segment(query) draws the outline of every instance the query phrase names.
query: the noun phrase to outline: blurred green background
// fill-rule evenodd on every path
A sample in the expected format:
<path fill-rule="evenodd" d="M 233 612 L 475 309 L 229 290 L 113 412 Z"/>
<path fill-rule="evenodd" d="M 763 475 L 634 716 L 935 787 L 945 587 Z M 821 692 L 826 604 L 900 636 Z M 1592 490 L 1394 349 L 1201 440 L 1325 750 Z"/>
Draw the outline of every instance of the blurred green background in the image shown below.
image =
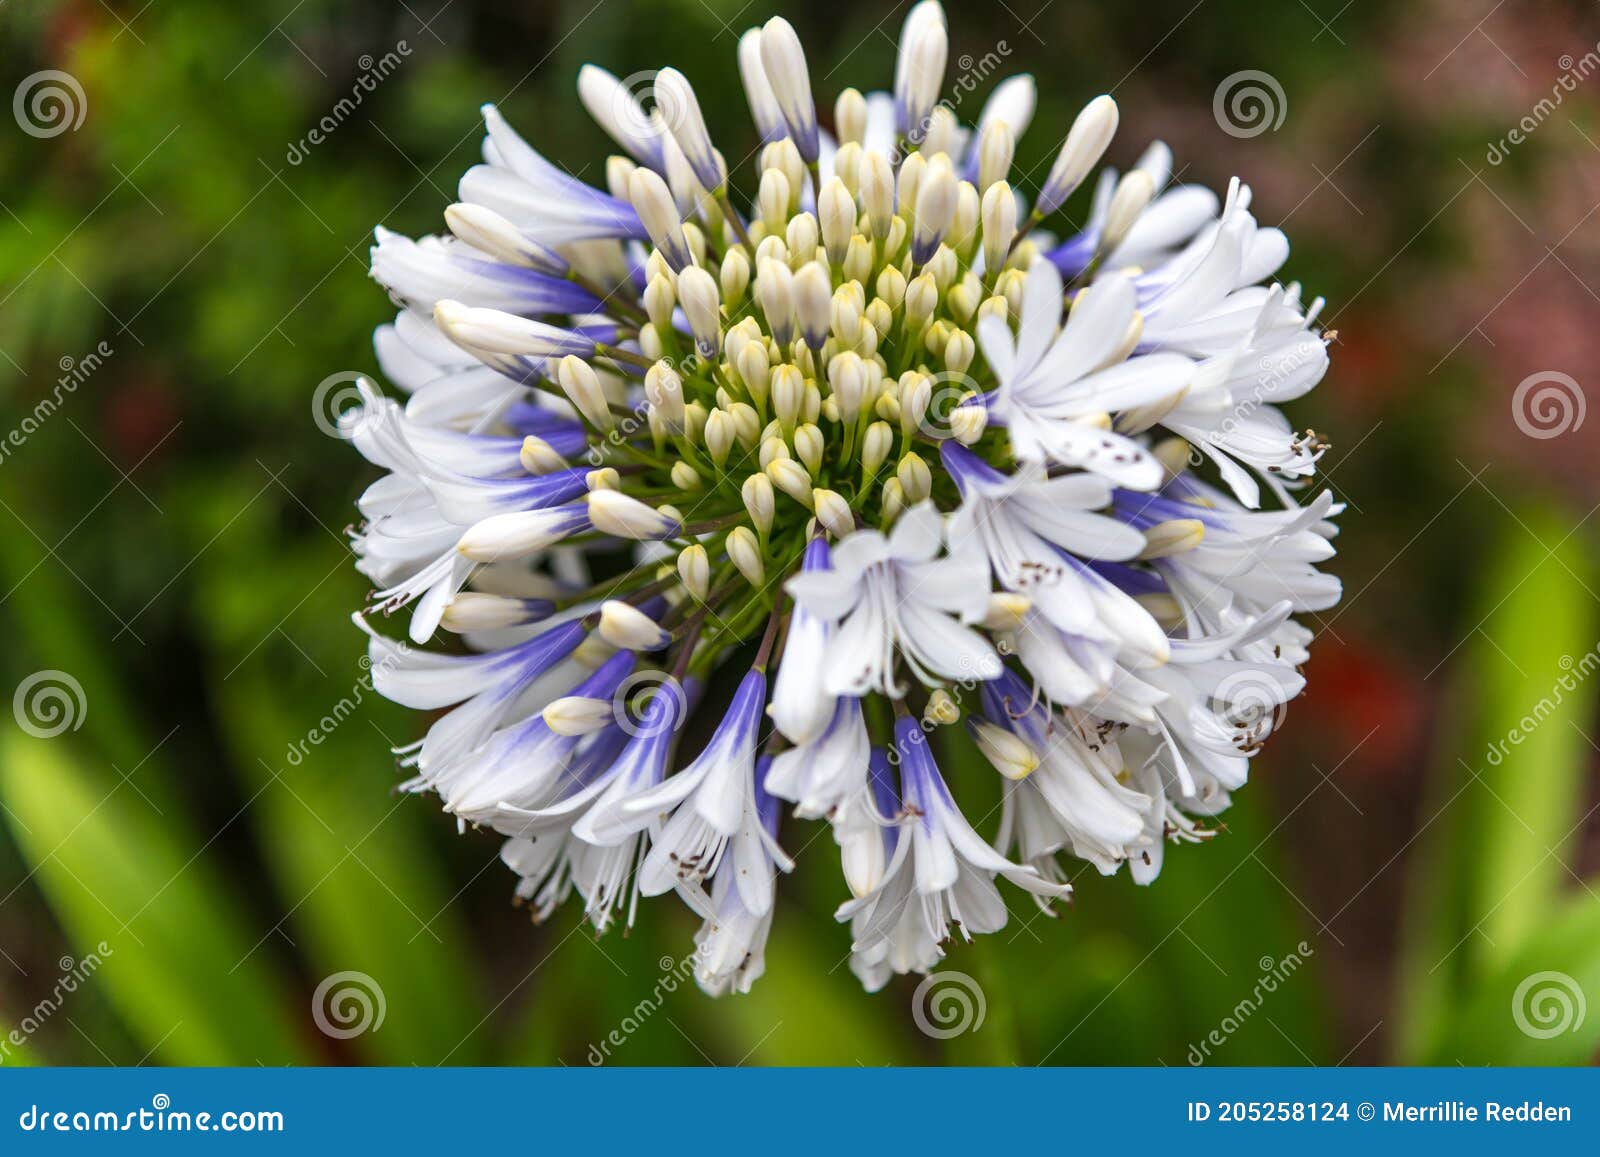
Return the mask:
<path fill-rule="evenodd" d="M 350 613 L 364 597 L 341 534 L 370 469 L 313 423 L 312 389 L 335 371 L 375 371 L 368 335 L 392 311 L 365 271 L 371 225 L 432 232 L 480 141 L 477 105 L 491 99 L 549 156 L 596 182 L 608 148 L 573 97 L 577 67 L 591 59 L 621 75 L 674 62 L 688 73 L 730 158 L 753 139 L 733 63 L 737 32 L 780 12 L 799 26 L 820 97 L 887 84 L 904 4 L 718 0 L 296 2 L 14 0 L 0 9 L 7 94 L 42 70 L 63 70 L 81 87 L 81 124 L 50 136 L 0 127 L 0 528 L 0 692 L 38 691 L 40 671 L 69 677 L 71 726 L 39 739 L 0 715 L 0 1033 L 2 1063 L 1130 1063 L 1586 1063 L 1600 1042 L 1600 855 L 1595 704 L 1597 430 L 1574 412 L 1600 361 L 1600 78 L 1583 69 L 1600 28 L 1592 2 L 1009 0 L 952 6 L 952 58 L 993 52 L 1040 79 L 1039 115 L 1018 149 L 1024 171 L 1042 163 L 1088 96 L 1113 90 L 1124 110 L 1113 160 L 1125 163 L 1154 135 L 1171 142 L 1186 181 L 1249 180 L 1259 218 L 1291 234 L 1289 274 L 1329 299 L 1333 371 L 1290 417 L 1332 437 L 1325 479 L 1349 506 L 1337 562 L 1347 599 L 1321 617 L 1308 690 L 1210 844 L 1175 849 L 1154 888 L 1083 873 L 1074 908 L 1053 922 L 1018 904 L 1009 928 L 947 958 L 984 991 L 983 1025 L 945 1041 L 918 1030 L 914 978 L 867 997 L 844 966 L 849 936 L 830 916 L 843 893 L 831 841 L 814 842 L 782 894 L 765 976 L 751 996 L 713 1001 L 661 971 L 689 951 L 693 920 L 670 901 L 647 905 L 632 935 L 595 940 L 570 907 L 539 928 L 513 907 L 493 837 L 457 831 L 429 800 L 397 796 L 389 746 L 416 738 L 422 721 L 366 692 Z M 1285 94 L 1281 126 L 1248 138 L 1221 131 L 1212 98 L 1227 76 L 1265 70 Z M 355 1035 L 312 1014 L 318 987 L 350 971 L 382 988 L 383 1022 Z M 402 41 L 404 61 L 300 159 L 295 144 Z M 1554 373 L 1572 382 L 1555 434 L 1527 411 Z M 360 707 L 302 760 L 292 745 L 351 699 Z M 823 829 L 785 828 L 792 849 Z"/>

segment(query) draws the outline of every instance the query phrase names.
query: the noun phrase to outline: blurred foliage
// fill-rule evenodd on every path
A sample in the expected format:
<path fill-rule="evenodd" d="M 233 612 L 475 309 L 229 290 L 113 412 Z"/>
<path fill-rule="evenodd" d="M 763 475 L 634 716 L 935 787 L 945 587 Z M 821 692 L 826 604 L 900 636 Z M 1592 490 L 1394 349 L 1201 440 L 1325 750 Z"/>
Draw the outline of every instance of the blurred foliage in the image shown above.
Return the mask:
<path fill-rule="evenodd" d="M 569 909 L 537 929 L 512 909 L 492 838 L 458 834 L 427 802 L 397 796 L 388 746 L 415 738 L 417 721 L 364 691 L 349 613 L 363 598 L 341 534 L 367 470 L 311 422 L 311 390 L 336 370 L 376 371 L 366 335 L 390 310 L 364 271 L 370 226 L 429 232 L 478 145 L 477 105 L 493 99 L 554 158 L 595 180 L 607 147 L 571 94 L 578 65 L 592 58 L 622 75 L 672 61 L 690 76 L 731 161 L 753 144 L 733 63 L 736 32 L 778 10 L 800 25 L 820 94 L 887 81 L 901 12 L 883 0 L 837 8 L 706 0 L 424 4 L 57 1 L 3 7 L 6 92 L 42 68 L 69 71 L 86 93 L 82 127 L 50 138 L 0 131 L 0 397 L 11 429 L 102 343 L 111 351 L 0 464 L 0 659 L 7 693 L 39 669 L 67 671 L 84 689 L 80 726 L 48 741 L 7 728 L 0 759 L 0 1027 L 33 1025 L 3 1052 L 4 1063 L 1184 1063 L 1213 1030 L 1237 1020 L 1207 1062 L 1300 1064 L 1363 1060 L 1571 1063 L 1595 1056 L 1600 1008 L 1576 1031 L 1545 1040 L 1519 1030 L 1509 1005 L 1526 976 L 1557 970 L 1600 1001 L 1592 690 L 1574 692 L 1497 764 L 1485 755 L 1596 642 L 1591 497 L 1509 427 L 1473 319 L 1521 276 L 1467 212 L 1483 147 L 1523 112 L 1516 96 L 1486 111 L 1478 88 L 1427 70 L 1484 13 L 1463 6 L 1212 3 L 950 5 L 955 55 L 993 51 L 1042 80 L 1037 126 L 1019 145 L 1018 169 L 1038 174 L 1080 103 L 1112 85 L 1125 108 L 1119 161 L 1160 132 L 1190 178 L 1221 186 L 1237 170 L 1256 186 L 1256 210 L 1295 239 L 1290 273 L 1329 298 L 1338 339 L 1331 377 L 1293 416 L 1335 436 L 1328 478 L 1350 508 L 1339 562 L 1349 600 L 1324 620 L 1309 696 L 1212 843 L 1175 849 L 1156 887 L 1082 874 L 1076 906 L 1054 922 L 1019 903 L 1008 930 L 949 956 L 987 995 L 983 1028 L 943 1042 L 915 1028 L 912 979 L 866 997 L 845 966 L 848 934 L 831 919 L 842 889 L 824 828 L 785 831 L 800 856 L 754 994 L 716 1002 L 664 979 L 689 950 L 693 920 L 669 903 L 649 904 L 632 934 L 596 940 Z M 1267 66 L 1290 99 L 1282 131 L 1245 141 L 1219 133 L 1210 104 L 1221 77 Z M 348 1038 L 317 1031 L 312 993 L 345 970 L 371 975 L 387 1002 L 381 1029 Z M 1552 127 L 1487 178 L 1508 208 L 1559 181 L 1570 131 Z M 1543 41 L 1513 49 L 1544 85 L 1555 53 L 1597 41 L 1588 5 L 1541 4 Z M 405 63 L 298 164 L 294 148 L 377 57 L 406 42 Z M 1310 958 L 1251 1016 L 1237 1016 L 1260 976 L 1306 942 Z M 108 946 L 101 971 L 40 1018 L 62 968 Z M 349 698 L 360 710 L 299 759 L 294 744 Z M 1560 115 L 1595 130 L 1592 95 Z"/>

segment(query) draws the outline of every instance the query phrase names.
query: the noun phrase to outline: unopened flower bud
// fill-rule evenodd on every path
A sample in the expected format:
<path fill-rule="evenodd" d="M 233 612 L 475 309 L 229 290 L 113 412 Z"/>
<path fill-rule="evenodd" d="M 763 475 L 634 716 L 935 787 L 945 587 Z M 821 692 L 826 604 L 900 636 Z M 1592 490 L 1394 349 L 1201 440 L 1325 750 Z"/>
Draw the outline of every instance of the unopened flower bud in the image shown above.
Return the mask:
<path fill-rule="evenodd" d="M 806 384 L 799 370 L 792 365 L 784 364 L 773 368 L 770 377 L 771 401 L 775 417 L 787 428 L 792 427 L 800 416 L 804 401 Z"/>
<path fill-rule="evenodd" d="M 988 424 L 988 416 L 986 408 L 980 405 L 963 405 L 955 408 L 950 415 L 949 423 L 952 434 L 964 445 L 972 445 L 981 438 Z"/>
<path fill-rule="evenodd" d="M 640 540 L 660 539 L 670 537 L 680 532 L 681 524 L 665 510 L 659 511 L 619 491 L 602 489 L 590 492 L 587 496 L 589 519 L 600 532 L 618 537 Z"/>
<path fill-rule="evenodd" d="M 832 288 L 827 268 L 819 262 L 813 261 L 803 266 L 794 276 L 791 289 L 795 313 L 802 336 L 812 350 L 820 349 L 827 337 L 831 322 Z"/>
<path fill-rule="evenodd" d="M 751 265 L 744 249 L 738 246 L 728 248 L 722 260 L 719 271 L 719 282 L 723 299 L 731 311 L 743 300 L 751 279 Z"/>
<path fill-rule="evenodd" d="M 887 524 L 893 523 L 905 509 L 906 504 L 903 490 L 897 478 L 890 478 L 883 484 L 881 507 L 883 520 Z"/>
<path fill-rule="evenodd" d="M 781 237 L 789 216 L 791 193 L 790 183 L 781 171 L 776 169 L 767 169 L 762 173 L 759 184 L 756 203 L 761 221 L 769 237 Z"/>
<path fill-rule="evenodd" d="M 677 272 L 692 265 L 692 257 L 673 195 L 666 182 L 655 171 L 645 168 L 637 168 L 629 176 L 629 199 L 656 248 Z"/>
<path fill-rule="evenodd" d="M 908 439 L 922 427 L 932 400 L 933 380 L 930 376 L 919 371 L 911 370 L 902 375 L 899 382 L 898 407 L 901 430 Z"/>
<path fill-rule="evenodd" d="M 853 422 L 865 400 L 867 381 L 867 373 L 860 356 L 853 351 L 847 351 L 836 356 L 830 363 L 828 369 L 829 382 L 839 410 L 839 420 L 846 424 Z"/>
<path fill-rule="evenodd" d="M 979 170 L 978 191 L 985 191 L 996 182 L 1007 178 L 1014 154 L 1015 139 L 1010 125 L 1002 120 L 994 120 L 985 128 L 979 142 Z"/>
<path fill-rule="evenodd" d="M 881 241 L 888 235 L 895 212 L 896 181 L 894 172 L 887 157 L 875 150 L 866 150 L 863 155 L 860 167 L 860 196 L 863 209 L 868 218 L 873 235 Z"/>
<path fill-rule="evenodd" d="M 616 424 L 598 377 L 588 363 L 574 355 L 569 355 L 561 359 L 557 369 L 557 381 L 568 398 L 588 422 L 598 430 L 608 431 Z"/>
<path fill-rule="evenodd" d="M 719 408 L 711 411 L 707 416 L 704 434 L 704 439 L 708 454 L 720 468 L 726 464 L 737 436 L 737 426 L 733 417 L 728 411 Z"/>
<path fill-rule="evenodd" d="M 868 114 L 867 102 L 861 93 L 853 88 L 845 88 L 835 100 L 835 127 L 841 146 L 851 143 L 859 143 L 864 139 Z"/>
<path fill-rule="evenodd" d="M 685 404 L 681 377 L 669 363 L 663 360 L 655 363 L 646 373 L 644 382 L 647 400 L 667 430 L 675 432 L 682 431 L 685 421 Z"/>
<path fill-rule="evenodd" d="M 842 539 L 856 528 L 854 515 L 847 501 L 835 491 L 823 488 L 815 488 L 812 493 L 812 503 L 817 521 L 832 535 L 837 539 Z"/>
<path fill-rule="evenodd" d="M 772 480 L 772 484 L 809 509 L 812 501 L 812 479 L 805 467 L 799 462 L 791 460 L 775 460 L 766 468 L 765 475 Z"/>
<path fill-rule="evenodd" d="M 1040 757 L 1028 743 L 1006 728 L 981 720 L 971 724 L 971 733 L 977 746 L 996 769 L 1008 779 L 1019 782 L 1039 767 Z"/>
<path fill-rule="evenodd" d="M 913 331 L 920 329 L 932 315 L 938 303 L 939 293 L 938 285 L 931 273 L 923 273 L 910 282 L 905 291 L 904 305 L 907 322 Z"/>
<path fill-rule="evenodd" d="M 598 632 L 603 639 L 620 649 L 647 652 L 660 649 L 670 641 L 670 635 L 653 619 L 630 604 L 617 600 L 609 600 L 601 605 Z"/>
<path fill-rule="evenodd" d="M 458 634 L 503 629 L 540 621 L 550 614 L 553 605 L 545 600 L 509 597 L 481 592 L 465 591 L 455 595 L 444 609 L 439 625 L 444 629 Z"/>
<path fill-rule="evenodd" d="M 818 198 L 818 216 L 821 228 L 821 238 L 831 263 L 837 265 L 843 264 L 856 223 L 856 203 L 842 180 L 835 176 L 825 184 Z"/>
<path fill-rule="evenodd" d="M 892 428 L 887 422 L 877 421 L 868 426 L 862 442 L 861 456 L 864 476 L 869 477 L 875 474 L 885 461 L 892 447 L 894 437 Z"/>
<path fill-rule="evenodd" d="M 780 347 L 787 347 L 792 339 L 794 330 L 793 274 L 787 264 L 774 259 L 765 259 L 759 264 L 755 295 L 766 319 L 768 330 Z"/>
<path fill-rule="evenodd" d="M 710 578 L 709 560 L 706 549 L 702 544 L 695 543 L 680 552 L 677 559 L 677 569 L 681 581 L 692 597 L 703 602 L 709 592 Z"/>
<path fill-rule="evenodd" d="M 721 326 L 720 303 L 717 283 L 710 273 L 697 266 L 691 266 L 680 273 L 678 280 L 678 297 L 696 341 L 696 352 L 708 362 L 714 359 L 721 346 Z"/>
<path fill-rule="evenodd" d="M 796 428 L 793 439 L 796 454 L 801 462 L 814 476 L 820 473 L 825 446 L 825 442 L 821 431 L 816 425 L 808 423 Z"/>
<path fill-rule="evenodd" d="M 548 442 L 536 436 L 528 436 L 524 439 L 519 455 L 520 464 L 532 475 L 543 475 L 569 468 L 567 460 L 552 448 Z"/>
<path fill-rule="evenodd" d="M 932 477 L 929 467 L 919 454 L 913 451 L 903 455 L 897 467 L 896 476 L 906 503 L 912 505 L 929 497 L 931 493 Z"/>
<path fill-rule="evenodd" d="M 976 355 L 976 346 L 972 337 L 965 330 L 955 329 L 944 344 L 943 355 L 946 368 L 953 374 L 963 374 L 971 365 Z"/>
<path fill-rule="evenodd" d="M 616 706 L 612 700 L 578 696 L 566 696 L 552 701 L 540 714 L 546 726 L 555 734 L 569 737 L 590 734 L 614 723 L 616 716 Z"/>
<path fill-rule="evenodd" d="M 873 254 L 872 245 L 865 236 L 858 233 L 852 235 L 848 244 L 843 265 L 843 275 L 849 280 L 859 282 L 863 281 L 870 276 L 873 266 Z"/>
<path fill-rule="evenodd" d="M 1112 253 L 1122 242 L 1149 204 L 1155 192 L 1153 180 L 1149 173 L 1141 169 L 1133 169 L 1121 178 L 1108 206 L 1098 248 L 1101 253 Z"/>
<path fill-rule="evenodd" d="M 754 586 L 764 585 L 766 575 L 759 544 L 755 534 L 749 527 L 739 526 L 730 531 L 726 540 L 726 548 L 729 557 L 741 574 Z"/>
<path fill-rule="evenodd" d="M 985 271 L 992 279 L 1003 269 L 1016 234 L 1017 220 L 1016 198 L 1007 182 L 999 181 L 989 187 L 983 197 L 981 218 L 982 224 L 982 239 Z"/>
<path fill-rule="evenodd" d="M 1090 102 L 1076 118 L 1041 191 L 1035 207 L 1035 215 L 1042 218 L 1054 212 L 1081 183 L 1105 153 L 1117 128 L 1118 112 L 1115 101 L 1109 95 L 1101 95 Z"/>
<path fill-rule="evenodd" d="M 770 530 L 775 512 L 775 496 L 772 482 L 766 473 L 757 473 L 747 477 L 741 487 L 742 500 L 752 523 L 763 536 Z"/>

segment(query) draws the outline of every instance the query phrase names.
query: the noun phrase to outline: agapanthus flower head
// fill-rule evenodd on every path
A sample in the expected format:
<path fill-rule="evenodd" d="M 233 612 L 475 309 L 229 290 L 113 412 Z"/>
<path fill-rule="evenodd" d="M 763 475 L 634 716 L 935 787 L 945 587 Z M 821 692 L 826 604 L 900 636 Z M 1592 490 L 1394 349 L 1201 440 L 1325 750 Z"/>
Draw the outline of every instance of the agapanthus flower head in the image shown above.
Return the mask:
<path fill-rule="evenodd" d="M 743 35 L 736 60 L 760 143 L 753 172 L 729 171 L 686 74 L 660 71 L 649 107 L 608 71 L 584 67 L 580 100 L 618 144 L 602 191 L 566 174 L 486 106 L 483 160 L 463 177 L 443 235 L 415 241 L 379 230 L 372 269 L 401 310 L 375 337 L 379 363 L 403 396 L 392 400 L 368 385 L 339 428 L 385 475 L 360 498 L 359 567 L 378 589 L 363 625 L 379 692 L 439 716 L 401 761 L 460 823 L 499 831 L 520 895 L 542 918 L 575 892 L 596 929 L 635 919 L 639 897 L 674 892 L 701 918 L 695 972 L 708 992 L 743 991 L 759 976 L 794 821 L 829 822 L 839 850 L 854 969 L 868 987 L 937 964 L 952 936 L 995 931 L 1007 921 L 1001 878 L 1048 906 L 1070 892 L 1068 858 L 1151 882 L 1169 840 L 1202 840 L 1296 694 L 1311 632 L 1291 616 L 1332 606 L 1340 584 L 1316 568 L 1333 554 L 1332 499 L 1307 492 L 1326 441 L 1292 429 L 1278 406 L 1309 391 L 1327 370 L 1326 344 L 1296 286 L 1272 283 L 1288 242 L 1252 216 L 1250 190 L 1173 185 L 1170 151 L 1155 143 L 1124 174 L 1100 167 L 1120 125 L 1109 95 L 1088 102 L 1037 189 L 1010 166 L 1036 105 L 1030 76 L 1002 81 L 969 130 L 939 98 L 949 49 L 944 11 L 925 0 L 908 13 L 891 91 L 844 90 L 820 117 L 801 40 L 781 18 Z M 992 792 L 956 773 L 946 752 L 980 753 L 999 776 Z M 1079 187 L 1093 191 L 1081 229 L 1062 210 Z M 373 624 L 405 607 L 408 643 Z"/>

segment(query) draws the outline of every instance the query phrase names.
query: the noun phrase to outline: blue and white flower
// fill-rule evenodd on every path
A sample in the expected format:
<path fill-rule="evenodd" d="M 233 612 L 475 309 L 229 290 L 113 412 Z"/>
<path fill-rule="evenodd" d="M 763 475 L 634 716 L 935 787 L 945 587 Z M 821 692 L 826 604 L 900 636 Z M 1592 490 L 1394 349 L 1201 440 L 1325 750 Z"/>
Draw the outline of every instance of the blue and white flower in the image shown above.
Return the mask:
<path fill-rule="evenodd" d="M 869 989 L 938 964 L 950 943 L 1006 924 L 1002 877 L 1046 906 L 1068 894 L 1073 860 L 1153 881 L 1169 841 L 1202 841 L 1302 686 L 1312 615 L 1335 605 L 1333 498 L 1308 491 L 1327 442 L 1284 416 L 1327 372 L 1328 346 L 1297 286 L 1274 284 L 1288 240 L 1253 217 L 1249 187 L 1172 186 L 1172 152 L 1157 141 L 1124 173 L 1107 169 L 1121 117 L 1110 95 L 1087 104 L 1042 182 L 1013 170 L 1013 153 L 1039 107 L 1032 77 L 1000 80 L 970 128 L 942 100 L 951 29 L 937 0 L 910 8 L 887 91 L 843 90 L 822 119 L 799 35 L 781 18 L 743 33 L 736 57 L 753 124 L 724 154 L 711 132 L 725 121 L 674 68 L 654 73 L 653 100 L 593 64 L 578 73 L 579 99 L 618 146 L 596 188 L 539 153 L 487 105 L 481 163 L 466 172 L 437 237 L 377 232 L 371 270 L 399 309 L 373 340 L 392 398 L 364 380 L 334 429 L 384 474 L 362 493 L 351 543 L 375 593 L 360 623 L 376 690 L 433 717 L 421 739 L 398 749 L 407 791 L 434 793 L 459 826 L 497 831 L 520 897 L 544 920 L 575 894 L 596 930 L 637 920 L 642 899 L 673 893 L 700 918 L 694 973 L 708 993 L 744 992 L 761 976 L 789 848 L 823 847 L 784 827 L 824 820 L 838 850 L 854 970 Z M 962 808 L 972 778 L 998 774 L 998 817 Z M 960 720 L 985 759 L 955 774 Z M 1086 224 L 1055 238 L 1077 196 Z M 754 156 L 754 172 L 730 171 L 724 156 Z"/>

